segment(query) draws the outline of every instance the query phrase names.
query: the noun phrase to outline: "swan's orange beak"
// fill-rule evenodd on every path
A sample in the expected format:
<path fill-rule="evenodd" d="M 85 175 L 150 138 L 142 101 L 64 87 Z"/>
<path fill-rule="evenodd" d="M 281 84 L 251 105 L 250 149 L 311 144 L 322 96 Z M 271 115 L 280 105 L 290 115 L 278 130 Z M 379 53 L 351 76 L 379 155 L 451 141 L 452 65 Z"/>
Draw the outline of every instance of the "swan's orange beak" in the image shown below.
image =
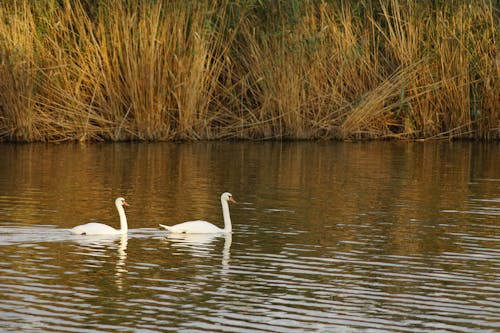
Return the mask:
<path fill-rule="evenodd" d="M 128 206 L 126 207 L 130 206 L 125 200 L 122 205 L 124 206 Z"/>
<path fill-rule="evenodd" d="M 232 198 L 234 197 L 231 197 L 230 196 L 229 201 L 233 203 L 238 203 Z"/>

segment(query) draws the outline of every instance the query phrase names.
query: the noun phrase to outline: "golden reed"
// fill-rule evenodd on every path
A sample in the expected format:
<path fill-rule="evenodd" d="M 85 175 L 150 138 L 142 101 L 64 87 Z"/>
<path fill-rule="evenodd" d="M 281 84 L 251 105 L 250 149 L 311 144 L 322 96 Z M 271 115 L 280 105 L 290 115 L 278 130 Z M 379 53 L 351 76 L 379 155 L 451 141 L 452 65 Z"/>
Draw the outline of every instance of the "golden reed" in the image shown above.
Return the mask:
<path fill-rule="evenodd" d="M 191 140 L 235 138 L 250 139 L 404 139 L 469 138 L 491 140 L 500 139 L 500 57 L 498 53 L 499 14 L 491 0 L 457 2 L 394 0 L 348 2 L 311 0 L 267 3 L 243 1 L 140 1 L 136 2 L 87 0 L 41 1 L 16 0 L 0 3 L 0 140 L 10 141 Z"/>

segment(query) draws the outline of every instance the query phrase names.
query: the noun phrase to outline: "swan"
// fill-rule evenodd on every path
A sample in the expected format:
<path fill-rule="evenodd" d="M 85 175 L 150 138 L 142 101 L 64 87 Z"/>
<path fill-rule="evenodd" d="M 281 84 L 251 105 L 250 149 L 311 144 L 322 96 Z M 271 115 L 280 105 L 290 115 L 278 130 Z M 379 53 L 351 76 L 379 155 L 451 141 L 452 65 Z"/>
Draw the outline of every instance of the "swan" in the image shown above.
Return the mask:
<path fill-rule="evenodd" d="M 224 224 L 224 228 L 222 229 L 209 222 L 200 220 L 194 221 L 190 221 L 170 226 L 159 224 L 161 227 L 172 233 L 196 233 L 200 234 L 219 233 L 232 233 L 232 228 L 229 210 L 229 206 L 228 202 L 237 203 L 233 198 L 231 193 L 226 192 L 221 195 L 221 201 L 223 214 Z"/>
<path fill-rule="evenodd" d="M 105 224 L 99 223 L 94 223 L 94 222 L 81 225 L 75 227 L 69 230 L 72 234 L 85 235 L 111 235 L 126 234 L 128 230 L 127 220 L 126 218 L 125 211 L 123 206 L 129 206 L 125 199 L 120 197 L 115 200 L 115 205 L 118 211 L 120 218 L 120 229 L 115 229 Z"/>

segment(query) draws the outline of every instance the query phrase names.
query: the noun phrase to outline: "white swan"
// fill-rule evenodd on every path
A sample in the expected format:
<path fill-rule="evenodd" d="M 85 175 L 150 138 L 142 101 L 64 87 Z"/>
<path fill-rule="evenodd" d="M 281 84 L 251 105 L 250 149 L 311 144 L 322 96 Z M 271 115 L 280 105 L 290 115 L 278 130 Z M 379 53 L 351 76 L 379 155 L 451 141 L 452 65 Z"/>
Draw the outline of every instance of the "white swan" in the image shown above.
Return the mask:
<path fill-rule="evenodd" d="M 120 219 L 120 229 L 115 229 L 107 225 L 100 223 L 89 223 L 82 225 L 77 226 L 69 230 L 72 234 L 87 235 L 109 235 L 126 234 L 128 230 L 127 220 L 126 218 L 125 211 L 123 206 L 129 206 L 125 199 L 120 197 L 115 200 L 115 205 L 119 213 Z"/>
<path fill-rule="evenodd" d="M 192 221 L 181 223 L 173 226 L 169 226 L 158 224 L 163 228 L 172 233 L 196 233 L 200 234 L 213 233 L 232 233 L 232 228 L 229 210 L 229 206 L 228 202 L 236 203 L 231 194 L 226 192 L 221 195 L 221 201 L 223 213 L 224 224 L 224 228 L 222 229 L 206 221 Z"/>

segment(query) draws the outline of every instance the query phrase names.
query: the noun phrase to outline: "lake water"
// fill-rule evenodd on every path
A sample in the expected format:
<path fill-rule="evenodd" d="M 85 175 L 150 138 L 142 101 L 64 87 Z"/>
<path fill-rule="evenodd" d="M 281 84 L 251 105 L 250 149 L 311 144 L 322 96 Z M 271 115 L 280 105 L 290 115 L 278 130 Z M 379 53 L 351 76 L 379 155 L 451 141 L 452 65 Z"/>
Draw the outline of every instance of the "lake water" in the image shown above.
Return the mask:
<path fill-rule="evenodd" d="M 438 142 L 427 143 L 247 142 L 218 142 L 214 143 L 131 143 L 86 145 L 0 144 L 0 332 L 500 332 L 500 143 Z M 230 191 L 239 203 L 231 205 L 233 235 L 170 237 L 156 225 L 171 224 L 202 218 L 222 226 L 220 193 Z M 130 230 L 127 236 L 108 237 L 72 236 L 67 229 L 93 220 L 119 227 L 118 216 L 113 201 L 123 195 L 131 205 L 126 209 Z"/>

